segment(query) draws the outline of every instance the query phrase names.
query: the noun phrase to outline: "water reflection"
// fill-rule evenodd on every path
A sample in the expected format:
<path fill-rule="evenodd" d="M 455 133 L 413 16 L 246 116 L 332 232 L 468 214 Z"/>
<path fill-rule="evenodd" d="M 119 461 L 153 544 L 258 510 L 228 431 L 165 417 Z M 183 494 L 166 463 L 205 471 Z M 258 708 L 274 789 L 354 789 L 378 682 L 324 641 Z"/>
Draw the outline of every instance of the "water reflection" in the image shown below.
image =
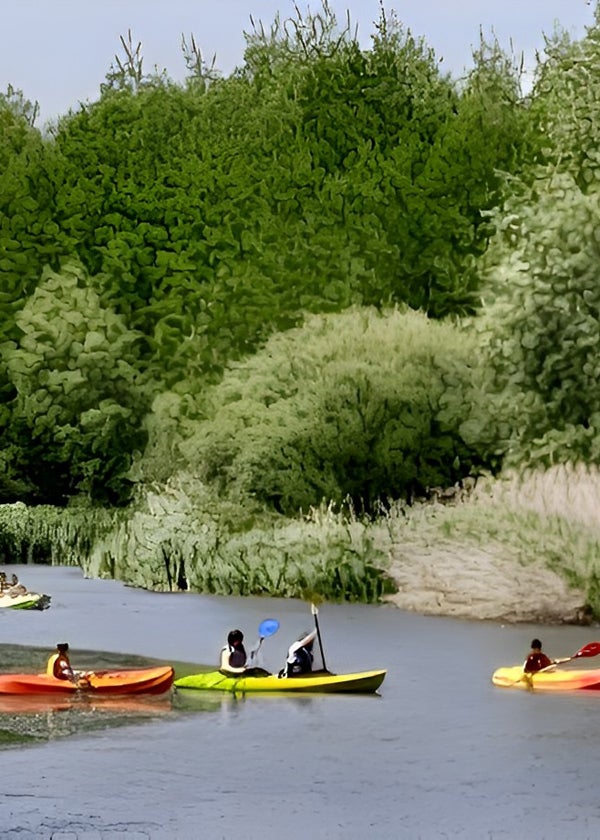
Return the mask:
<path fill-rule="evenodd" d="M 207 711 L 219 709 L 234 710 L 236 706 L 249 702 L 256 701 L 260 703 L 277 701 L 284 702 L 290 707 L 308 710 L 314 703 L 316 697 L 305 694 L 293 694 L 289 692 L 232 692 L 214 691 L 177 688 L 175 692 L 174 707 L 187 711 Z"/>
<path fill-rule="evenodd" d="M 142 696 L 97 697 L 83 694 L 79 696 L 40 695 L 0 695 L 0 714 L 36 714 L 52 711 L 74 711 L 84 713 L 135 715 L 146 715 L 157 716 L 173 711 L 172 699 L 170 695 L 158 697 Z"/>

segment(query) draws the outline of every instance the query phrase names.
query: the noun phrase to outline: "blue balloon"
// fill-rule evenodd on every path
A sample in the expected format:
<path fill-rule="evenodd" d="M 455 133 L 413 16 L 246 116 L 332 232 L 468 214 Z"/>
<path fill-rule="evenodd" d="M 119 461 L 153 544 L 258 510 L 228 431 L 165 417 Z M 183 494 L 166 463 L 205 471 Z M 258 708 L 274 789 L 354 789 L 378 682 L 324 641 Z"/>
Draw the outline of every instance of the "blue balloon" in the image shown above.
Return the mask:
<path fill-rule="evenodd" d="M 278 620 L 270 618 L 263 621 L 259 626 L 258 630 L 260 637 L 265 638 L 270 636 L 277 632 L 279 628 L 280 624 Z"/>

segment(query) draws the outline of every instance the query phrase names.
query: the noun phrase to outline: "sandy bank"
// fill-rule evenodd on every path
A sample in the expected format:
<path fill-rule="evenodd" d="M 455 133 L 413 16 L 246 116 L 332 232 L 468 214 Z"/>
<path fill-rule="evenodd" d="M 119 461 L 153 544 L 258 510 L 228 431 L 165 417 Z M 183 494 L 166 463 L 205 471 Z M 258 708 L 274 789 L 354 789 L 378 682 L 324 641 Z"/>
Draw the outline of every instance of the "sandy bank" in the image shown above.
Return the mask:
<path fill-rule="evenodd" d="M 585 594 L 580 590 L 569 588 L 564 578 L 548 569 L 541 561 L 523 565 L 518 558 L 509 555 L 505 546 L 499 547 L 488 546 L 485 550 L 471 547 L 457 548 L 456 544 L 437 541 L 435 546 L 425 547 L 421 544 L 407 542 L 401 546 L 395 545 L 390 572 L 398 586 L 398 592 L 386 598 L 398 607 L 423 614 L 509 622 L 556 623 L 588 623 Z"/>

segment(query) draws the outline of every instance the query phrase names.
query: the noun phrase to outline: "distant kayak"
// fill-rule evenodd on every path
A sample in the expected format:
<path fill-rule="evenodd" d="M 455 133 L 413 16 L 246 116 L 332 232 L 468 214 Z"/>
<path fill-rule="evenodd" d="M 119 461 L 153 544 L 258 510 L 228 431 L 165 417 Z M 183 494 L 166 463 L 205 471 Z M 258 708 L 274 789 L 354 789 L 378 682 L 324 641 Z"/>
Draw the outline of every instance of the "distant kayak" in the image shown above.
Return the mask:
<path fill-rule="evenodd" d="M 46 609 L 50 606 L 51 596 L 44 594 L 30 592 L 13 596 L 6 593 L 0 595 L 0 608 L 29 610 L 31 609 L 42 610 Z"/>
<path fill-rule="evenodd" d="M 583 690 L 600 691 L 600 668 L 593 669 L 559 670 L 542 671 L 531 674 L 524 674 L 522 665 L 508 667 L 501 667 L 492 674 L 492 683 L 499 687 L 541 691 L 574 691 Z"/>
<path fill-rule="evenodd" d="M 157 667 L 125 670 L 107 670 L 91 672 L 85 678 L 77 683 L 52 677 L 46 674 L 26 674 L 16 673 L 0 674 L 0 695 L 72 695 L 77 692 L 88 695 L 160 694 L 169 690 L 173 683 L 174 671 L 171 666 L 161 666 Z"/>
<path fill-rule="evenodd" d="M 214 671 L 196 674 L 177 679 L 174 684 L 177 688 L 199 690 L 226 691 L 236 693 L 257 692 L 352 693 L 375 693 L 387 675 L 385 670 L 370 671 L 345 674 L 333 674 L 329 672 L 314 672 L 299 677 L 280 678 L 276 675 L 260 676 L 226 676 L 219 671 Z"/>

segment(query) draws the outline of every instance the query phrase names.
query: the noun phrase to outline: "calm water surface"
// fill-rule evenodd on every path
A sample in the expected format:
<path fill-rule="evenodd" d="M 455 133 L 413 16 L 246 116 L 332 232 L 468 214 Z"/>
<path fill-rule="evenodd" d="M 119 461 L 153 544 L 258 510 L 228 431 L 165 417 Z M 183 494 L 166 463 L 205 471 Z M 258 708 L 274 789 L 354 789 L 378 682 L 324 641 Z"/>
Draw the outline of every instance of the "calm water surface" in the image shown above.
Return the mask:
<path fill-rule="evenodd" d="M 234 697 L 199 693 L 196 710 L 139 726 L 112 729 L 1 753 L 0 838 L 171 840 L 269 840 L 395 838 L 519 838 L 583 840 L 600 837 L 600 695 L 548 696 L 494 689 L 489 680 L 495 666 L 522 661 L 533 635 L 541 635 L 549 655 L 568 655 L 600 635 L 600 629 L 519 627 L 424 617 L 385 607 L 327 605 L 321 608 L 320 620 L 328 668 L 335 671 L 388 668 L 379 696 Z M 278 617 L 282 628 L 263 644 L 265 666 L 275 671 L 282 665 L 288 644 L 313 621 L 306 605 L 297 601 L 148 593 L 111 581 L 85 580 L 76 568 L 16 567 L 17 574 L 30 588 L 52 594 L 52 608 L 43 612 L 0 611 L 0 642 L 37 646 L 69 641 L 75 666 L 78 648 L 138 654 L 173 661 L 215 663 L 227 631 L 239 625 L 250 645 L 263 618 Z"/>

